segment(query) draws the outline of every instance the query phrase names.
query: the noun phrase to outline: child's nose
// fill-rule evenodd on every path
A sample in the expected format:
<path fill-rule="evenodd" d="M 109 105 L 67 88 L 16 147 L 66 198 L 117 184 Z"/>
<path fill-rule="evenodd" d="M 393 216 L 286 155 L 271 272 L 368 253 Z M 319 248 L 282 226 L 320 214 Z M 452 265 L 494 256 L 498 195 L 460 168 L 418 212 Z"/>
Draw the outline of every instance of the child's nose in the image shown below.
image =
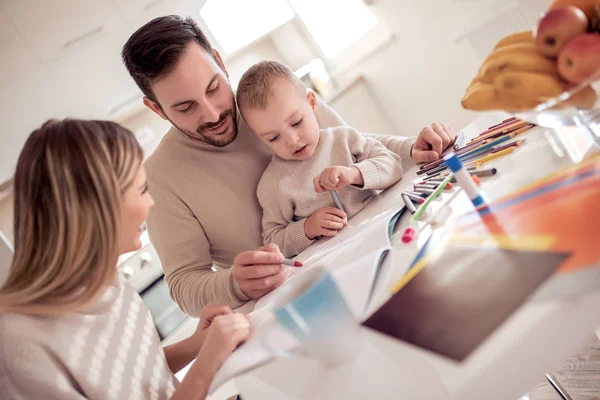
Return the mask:
<path fill-rule="evenodd" d="M 295 147 L 295 146 L 299 140 L 299 138 L 297 134 L 289 134 L 287 140 L 287 145 L 290 147 Z"/>

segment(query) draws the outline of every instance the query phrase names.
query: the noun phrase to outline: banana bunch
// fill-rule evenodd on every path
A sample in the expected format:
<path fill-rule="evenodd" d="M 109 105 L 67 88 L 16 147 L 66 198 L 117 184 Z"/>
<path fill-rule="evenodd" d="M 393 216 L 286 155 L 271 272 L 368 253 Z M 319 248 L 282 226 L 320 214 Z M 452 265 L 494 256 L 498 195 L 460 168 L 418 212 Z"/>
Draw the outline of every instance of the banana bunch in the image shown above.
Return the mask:
<path fill-rule="evenodd" d="M 491 53 L 483 62 L 478 73 L 467 89 L 461 103 L 464 108 L 477 111 L 494 110 L 502 110 L 510 112 L 516 112 L 531 109 L 544 102 L 559 95 L 569 88 L 569 84 L 559 76 L 558 68 L 555 61 L 544 56 L 538 51 L 531 31 L 524 31 L 509 35 L 498 42 Z M 568 100 L 569 105 L 581 108 L 589 108 L 596 102 L 596 92 L 588 86 Z"/>

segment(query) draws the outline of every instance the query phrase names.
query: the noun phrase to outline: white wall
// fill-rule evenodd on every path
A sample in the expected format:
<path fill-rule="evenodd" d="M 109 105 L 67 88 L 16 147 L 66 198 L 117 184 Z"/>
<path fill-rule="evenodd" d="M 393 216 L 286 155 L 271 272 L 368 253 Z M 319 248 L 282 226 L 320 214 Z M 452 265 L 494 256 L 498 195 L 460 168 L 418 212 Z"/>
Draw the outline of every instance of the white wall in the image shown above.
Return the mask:
<path fill-rule="evenodd" d="M 0 232 L 8 239 L 10 243 L 14 243 L 13 232 L 13 198 L 12 194 L 0 202 Z"/>
<path fill-rule="evenodd" d="M 341 83 L 356 74 L 361 73 L 365 75 L 373 91 L 399 130 L 398 135 L 417 135 L 422 127 L 434 121 L 447 123 L 459 130 L 477 115 L 461 108 L 460 101 L 465 89 L 479 67 L 479 61 L 471 48 L 466 44 L 455 44 L 454 39 L 463 27 L 460 23 L 472 14 L 473 5 L 449 0 L 380 0 L 375 2 L 374 9 L 379 17 L 385 21 L 396 36 L 395 40 L 383 50 L 364 60 L 357 66 L 340 78 Z"/>
<path fill-rule="evenodd" d="M 0 202 L 0 286 L 4 282 L 9 270 L 12 258 L 12 244 L 14 243 L 13 236 L 13 207 L 12 195 Z"/>

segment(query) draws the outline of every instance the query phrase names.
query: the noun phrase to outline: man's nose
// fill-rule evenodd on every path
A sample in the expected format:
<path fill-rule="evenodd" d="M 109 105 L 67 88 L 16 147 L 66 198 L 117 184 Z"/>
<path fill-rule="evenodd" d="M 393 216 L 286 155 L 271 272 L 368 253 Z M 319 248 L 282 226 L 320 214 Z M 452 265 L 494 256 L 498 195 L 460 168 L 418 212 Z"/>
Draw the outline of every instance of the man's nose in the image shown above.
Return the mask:
<path fill-rule="evenodd" d="M 202 109 L 203 113 L 203 118 L 206 124 L 207 123 L 214 123 L 218 121 L 220 116 L 220 113 L 217 107 L 211 103 L 207 102 L 203 105 Z"/>

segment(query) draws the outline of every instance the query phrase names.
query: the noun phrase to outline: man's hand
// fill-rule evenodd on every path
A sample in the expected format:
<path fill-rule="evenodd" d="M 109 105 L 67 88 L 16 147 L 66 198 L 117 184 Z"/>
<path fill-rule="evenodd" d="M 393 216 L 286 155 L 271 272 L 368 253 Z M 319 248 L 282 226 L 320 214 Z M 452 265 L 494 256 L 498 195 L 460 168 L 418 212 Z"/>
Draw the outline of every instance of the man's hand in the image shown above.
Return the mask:
<path fill-rule="evenodd" d="M 343 227 L 347 225 L 347 217 L 344 211 L 331 207 L 325 207 L 319 209 L 314 213 L 305 221 L 304 228 L 306 237 L 311 240 L 319 236 L 324 236 L 328 237 L 335 236 Z"/>
<path fill-rule="evenodd" d="M 352 184 L 360 186 L 364 186 L 364 182 L 361 171 L 356 167 L 333 166 L 326 168 L 318 175 L 313 180 L 314 188 L 317 193 L 321 193 L 327 191 L 335 191 Z"/>
<path fill-rule="evenodd" d="M 440 158 L 441 154 L 451 145 L 453 144 L 456 138 L 456 134 L 450 126 L 443 124 L 434 123 L 422 129 L 418 136 L 416 141 L 413 146 L 412 153 L 412 158 L 415 163 L 421 163 L 434 161 Z"/>
<path fill-rule="evenodd" d="M 244 294 L 252 299 L 258 299 L 271 291 L 283 283 L 288 276 L 288 270 L 281 264 L 284 258 L 277 245 L 271 243 L 255 251 L 247 251 L 239 254 L 235 257 L 232 274 L 233 278 L 237 281 L 241 290 Z"/>

